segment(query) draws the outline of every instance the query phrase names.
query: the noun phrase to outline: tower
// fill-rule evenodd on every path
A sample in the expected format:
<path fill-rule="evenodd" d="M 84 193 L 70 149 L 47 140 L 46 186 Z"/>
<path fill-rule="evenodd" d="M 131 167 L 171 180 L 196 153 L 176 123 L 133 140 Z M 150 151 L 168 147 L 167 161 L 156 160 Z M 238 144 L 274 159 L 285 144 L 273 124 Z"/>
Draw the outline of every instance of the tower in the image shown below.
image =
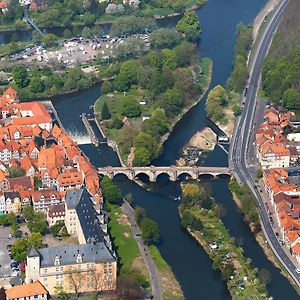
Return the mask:
<path fill-rule="evenodd" d="M 27 254 L 26 265 L 26 275 L 25 282 L 28 283 L 39 279 L 40 275 L 40 255 L 36 249 L 32 246 L 30 250 L 29 250 Z"/>

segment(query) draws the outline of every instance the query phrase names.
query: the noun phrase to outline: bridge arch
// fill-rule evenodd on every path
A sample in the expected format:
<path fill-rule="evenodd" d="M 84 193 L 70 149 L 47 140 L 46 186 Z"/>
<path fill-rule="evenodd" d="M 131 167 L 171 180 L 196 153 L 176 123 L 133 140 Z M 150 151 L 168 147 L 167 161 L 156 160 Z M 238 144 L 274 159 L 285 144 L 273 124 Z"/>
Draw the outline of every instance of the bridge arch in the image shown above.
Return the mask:
<path fill-rule="evenodd" d="M 176 174 L 177 179 L 183 178 L 183 176 L 187 177 L 187 176 L 191 178 L 191 179 L 195 179 L 196 180 L 198 176 L 197 175 L 195 172 L 191 171 L 186 171 L 182 170 L 184 171 L 177 171 Z"/>
<path fill-rule="evenodd" d="M 134 179 L 141 179 L 138 177 L 143 177 L 143 176 L 147 177 L 149 181 L 151 181 L 150 178 L 149 174 L 145 172 L 141 172 L 143 171 L 136 173 L 134 173 Z"/>
<path fill-rule="evenodd" d="M 199 175 L 198 173 L 197 179 L 204 179 L 202 180 L 209 179 L 213 179 L 215 177 L 214 174 L 208 173 L 200 173 Z"/>

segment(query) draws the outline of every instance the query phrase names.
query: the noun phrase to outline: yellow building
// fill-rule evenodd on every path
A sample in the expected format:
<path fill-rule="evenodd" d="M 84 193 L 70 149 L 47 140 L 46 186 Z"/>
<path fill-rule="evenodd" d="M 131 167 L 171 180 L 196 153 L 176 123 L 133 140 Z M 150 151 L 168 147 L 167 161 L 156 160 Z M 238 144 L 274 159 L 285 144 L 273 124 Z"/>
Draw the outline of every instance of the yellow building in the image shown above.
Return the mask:
<path fill-rule="evenodd" d="M 103 212 L 97 212 L 89 194 L 84 189 L 79 190 L 71 190 L 67 192 L 65 205 L 66 211 L 65 223 L 69 233 L 78 236 L 79 245 L 71 245 L 45 248 L 37 250 L 32 247 L 28 253 L 26 264 L 26 283 L 38 280 L 43 284 L 50 294 L 55 294 L 57 286 L 62 286 L 64 291 L 68 293 L 77 293 L 97 291 L 107 291 L 116 289 L 117 260 L 116 256 L 112 249 L 109 236 L 106 232 L 106 224 L 103 223 L 105 219 Z"/>

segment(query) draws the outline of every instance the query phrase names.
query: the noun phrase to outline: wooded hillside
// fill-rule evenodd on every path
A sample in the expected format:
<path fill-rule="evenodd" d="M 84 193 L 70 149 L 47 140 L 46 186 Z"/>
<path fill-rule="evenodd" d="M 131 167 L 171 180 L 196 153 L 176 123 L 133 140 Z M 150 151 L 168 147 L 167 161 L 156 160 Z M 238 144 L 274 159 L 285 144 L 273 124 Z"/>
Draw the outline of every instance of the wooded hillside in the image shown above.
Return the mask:
<path fill-rule="evenodd" d="M 278 31 L 271 47 L 270 52 L 264 64 L 262 75 L 263 77 L 263 88 L 267 97 L 268 97 L 274 102 L 282 105 L 290 109 L 300 110 L 300 17 L 300 0 L 290 0 L 288 7 L 282 20 L 279 26 Z"/>

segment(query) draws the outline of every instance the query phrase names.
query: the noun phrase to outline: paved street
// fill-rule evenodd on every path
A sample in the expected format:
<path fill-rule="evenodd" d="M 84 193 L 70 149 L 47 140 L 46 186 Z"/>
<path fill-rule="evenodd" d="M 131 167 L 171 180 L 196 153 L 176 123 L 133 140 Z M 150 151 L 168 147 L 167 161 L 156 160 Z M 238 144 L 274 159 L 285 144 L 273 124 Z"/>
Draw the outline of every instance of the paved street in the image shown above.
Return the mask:
<path fill-rule="evenodd" d="M 160 278 L 155 264 L 149 252 L 148 248 L 144 243 L 141 237 L 141 233 L 135 221 L 134 216 L 134 211 L 133 209 L 128 202 L 124 200 L 124 201 L 121 208 L 127 214 L 129 221 L 130 222 L 133 235 L 135 238 L 142 256 L 147 266 L 150 275 L 153 299 L 158 300 L 160 300 L 162 295 Z"/>
<path fill-rule="evenodd" d="M 282 0 L 276 11 L 266 27 L 265 31 L 262 36 L 250 68 L 251 69 L 248 90 L 248 94 L 246 98 L 243 114 L 238 119 L 232 141 L 229 156 L 229 165 L 240 182 L 247 184 L 257 199 L 258 207 L 261 220 L 262 229 L 271 248 L 276 256 L 294 280 L 298 287 L 300 287 L 300 279 L 299 274 L 295 271 L 296 267 L 293 262 L 285 252 L 274 233 L 270 223 L 268 213 L 264 204 L 264 200 L 254 180 L 255 174 L 255 147 L 253 147 L 255 127 L 259 126 L 258 122 L 266 103 L 261 102 L 257 97 L 257 92 L 259 87 L 260 75 L 263 62 L 267 52 L 287 4 L 289 0 Z"/>
<path fill-rule="evenodd" d="M 7 238 L 10 233 L 10 228 L 8 227 L 2 227 L 4 228 L 0 228 L 0 266 L 1 264 L 0 271 L 0 279 L 4 279 L 10 276 L 12 272 L 10 266 L 10 258 L 8 254 L 7 247 L 8 244 L 12 244 L 16 241 L 13 239 L 7 240 Z M 0 280 L 0 285 L 1 287 L 2 283 Z"/>

